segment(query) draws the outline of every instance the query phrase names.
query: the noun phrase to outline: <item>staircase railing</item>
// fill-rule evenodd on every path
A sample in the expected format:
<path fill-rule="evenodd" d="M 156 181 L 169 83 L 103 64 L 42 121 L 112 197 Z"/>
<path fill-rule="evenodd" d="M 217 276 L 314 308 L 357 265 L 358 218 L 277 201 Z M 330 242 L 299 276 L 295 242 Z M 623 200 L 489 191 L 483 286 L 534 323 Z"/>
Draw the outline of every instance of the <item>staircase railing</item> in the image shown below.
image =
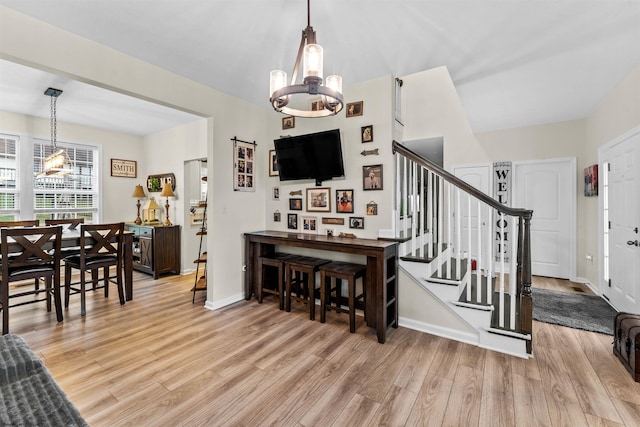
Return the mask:
<path fill-rule="evenodd" d="M 506 206 L 430 161 L 420 156 L 394 140 L 392 149 L 396 155 L 395 228 L 397 236 L 404 244 L 406 259 L 430 263 L 440 257 L 432 275 L 433 282 L 461 284 L 460 305 L 493 311 L 490 331 L 513 336 L 527 340 L 527 352 L 532 353 L 531 245 L 530 226 L 533 211 Z"/>

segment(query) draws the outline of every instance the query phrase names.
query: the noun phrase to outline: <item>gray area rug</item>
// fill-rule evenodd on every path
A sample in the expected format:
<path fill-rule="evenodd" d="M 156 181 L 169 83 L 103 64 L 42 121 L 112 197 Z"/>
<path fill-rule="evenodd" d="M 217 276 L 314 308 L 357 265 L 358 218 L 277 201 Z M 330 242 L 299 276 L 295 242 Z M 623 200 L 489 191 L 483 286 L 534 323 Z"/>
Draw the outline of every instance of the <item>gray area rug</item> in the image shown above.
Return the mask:
<path fill-rule="evenodd" d="M 533 300 L 533 319 L 541 322 L 554 324 L 589 331 L 613 335 L 614 319 L 617 312 L 602 298 L 598 296 L 585 295 L 541 289 L 532 288 Z"/>

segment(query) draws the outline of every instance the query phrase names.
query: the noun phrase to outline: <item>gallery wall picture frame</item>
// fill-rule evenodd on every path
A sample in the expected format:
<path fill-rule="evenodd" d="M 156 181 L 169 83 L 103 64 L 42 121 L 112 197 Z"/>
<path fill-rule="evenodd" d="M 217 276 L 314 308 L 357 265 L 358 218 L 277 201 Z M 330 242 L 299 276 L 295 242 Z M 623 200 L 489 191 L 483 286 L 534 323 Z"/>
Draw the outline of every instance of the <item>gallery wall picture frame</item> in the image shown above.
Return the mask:
<path fill-rule="evenodd" d="M 256 144 L 251 142 L 241 141 L 233 137 L 234 147 L 233 153 L 234 169 L 234 191 L 251 192 L 255 192 L 255 176 L 254 171 L 255 152 Z"/>
<path fill-rule="evenodd" d="M 598 165 L 594 164 L 584 169 L 584 178 L 585 182 L 584 195 L 586 197 L 598 196 Z"/>
<path fill-rule="evenodd" d="M 161 174 L 149 175 L 146 182 L 147 184 L 147 190 L 150 192 L 158 192 L 162 191 L 163 186 L 165 183 L 169 183 L 175 192 L 175 175 L 172 173 L 167 173 L 165 174 Z"/>
<path fill-rule="evenodd" d="M 331 212 L 331 205 L 330 188 L 326 187 L 315 187 L 311 188 L 306 188 L 306 208 L 307 212 Z"/>
<path fill-rule="evenodd" d="M 349 217 L 349 228 L 354 229 L 364 229 L 364 217 Z"/>
<path fill-rule="evenodd" d="M 336 190 L 336 213 L 354 213 L 354 189 L 343 189 L 341 190 Z"/>
<path fill-rule="evenodd" d="M 378 205 L 373 200 L 366 205 L 366 209 L 367 215 L 378 215 Z"/>
<path fill-rule="evenodd" d="M 316 234 L 318 233 L 318 217 L 316 216 L 301 216 L 301 228 L 302 232 Z"/>
<path fill-rule="evenodd" d="M 276 152 L 275 149 L 273 150 L 269 150 L 269 176 L 279 176 L 279 172 L 278 168 Z"/>
<path fill-rule="evenodd" d="M 274 222 L 281 222 L 281 215 L 279 211 L 277 210 L 276 210 L 273 215 L 273 218 Z"/>
<path fill-rule="evenodd" d="M 276 186 L 272 188 L 272 199 L 275 200 L 279 200 L 280 198 L 280 188 Z"/>
<path fill-rule="evenodd" d="M 309 109 L 312 111 L 320 111 L 325 109 L 323 101 L 321 98 L 316 98 L 318 99 L 313 99 L 309 101 Z"/>
<path fill-rule="evenodd" d="M 289 201 L 289 209 L 292 210 L 300 211 L 303 210 L 302 203 L 302 199 L 300 198 L 290 198 Z"/>
<path fill-rule="evenodd" d="M 363 190 L 383 190 L 383 164 L 378 164 L 376 165 L 367 165 L 363 166 Z"/>
<path fill-rule="evenodd" d="M 356 101 L 358 102 L 347 103 L 346 108 L 346 117 L 348 118 L 358 116 L 362 116 L 363 114 L 363 101 Z"/>
<path fill-rule="evenodd" d="M 322 224 L 329 225 L 344 225 L 345 220 L 344 218 L 330 217 L 322 217 Z"/>
<path fill-rule="evenodd" d="M 114 177 L 137 178 L 137 161 L 130 160 L 116 159 L 111 159 L 111 176 Z"/>
<path fill-rule="evenodd" d="M 295 127 L 295 117 L 293 116 L 287 116 L 282 118 L 282 128 L 283 130 L 296 128 Z"/>
<path fill-rule="evenodd" d="M 287 227 L 288 229 L 297 230 L 298 228 L 298 215 L 296 214 L 289 213 L 287 216 Z"/>
<path fill-rule="evenodd" d="M 373 125 L 368 125 L 366 126 L 362 126 L 361 129 L 361 143 L 366 143 L 373 142 Z"/>

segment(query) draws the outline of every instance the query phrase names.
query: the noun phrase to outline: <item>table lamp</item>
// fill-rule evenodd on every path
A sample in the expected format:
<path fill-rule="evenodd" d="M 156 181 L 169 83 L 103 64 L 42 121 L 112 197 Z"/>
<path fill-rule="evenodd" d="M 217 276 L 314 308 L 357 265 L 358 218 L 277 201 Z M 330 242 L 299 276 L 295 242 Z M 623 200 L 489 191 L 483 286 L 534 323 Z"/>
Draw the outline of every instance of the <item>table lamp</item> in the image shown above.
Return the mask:
<path fill-rule="evenodd" d="M 132 197 L 138 198 L 137 203 L 137 217 L 135 220 L 135 224 L 141 224 L 142 222 L 140 215 L 140 209 L 141 205 L 140 200 L 142 198 L 146 198 L 146 195 L 142 186 L 140 185 L 136 185 Z"/>
<path fill-rule="evenodd" d="M 165 182 L 163 186 L 162 191 L 160 195 L 162 197 L 166 197 L 166 202 L 165 206 L 166 210 L 166 216 L 165 220 L 163 224 L 167 226 L 173 225 L 172 224 L 169 219 L 169 205 L 168 198 L 171 197 L 175 197 L 175 195 L 173 191 L 170 183 Z"/>

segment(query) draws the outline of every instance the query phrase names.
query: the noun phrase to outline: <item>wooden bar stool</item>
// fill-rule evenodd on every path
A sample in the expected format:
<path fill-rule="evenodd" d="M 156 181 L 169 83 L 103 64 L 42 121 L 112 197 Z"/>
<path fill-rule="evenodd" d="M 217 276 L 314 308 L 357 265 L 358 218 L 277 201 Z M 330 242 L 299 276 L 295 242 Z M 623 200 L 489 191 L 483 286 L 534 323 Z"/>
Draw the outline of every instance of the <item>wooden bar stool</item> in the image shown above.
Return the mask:
<path fill-rule="evenodd" d="M 350 333 L 354 333 L 356 329 L 355 324 L 355 311 L 356 301 L 360 300 L 364 303 L 365 297 L 366 266 L 347 262 L 336 261 L 320 266 L 321 282 L 320 290 L 321 296 L 321 305 L 320 320 L 323 324 L 326 319 L 326 310 L 331 309 L 340 312 L 349 312 Z M 348 281 L 348 310 L 341 308 L 341 296 L 342 280 Z M 356 296 L 356 282 L 358 278 L 362 278 L 362 293 Z M 334 290 L 336 294 L 336 306 L 331 306 L 330 296 Z M 334 288 L 332 285 L 332 279 L 336 279 Z"/>
<path fill-rule="evenodd" d="M 310 319 L 315 320 L 315 289 L 316 287 L 315 274 L 322 265 L 330 263 L 330 260 L 304 256 L 285 262 L 286 268 L 286 286 L 285 303 L 287 312 L 291 312 L 292 287 L 296 286 L 298 289 L 297 297 L 292 297 L 298 301 L 309 302 L 309 307 Z"/>
<path fill-rule="evenodd" d="M 275 254 L 260 256 L 258 258 L 258 265 L 257 290 L 258 302 L 262 305 L 263 295 L 266 291 L 266 293 L 277 295 L 279 299 L 279 309 L 284 311 L 284 297 L 285 275 L 285 262 L 298 258 L 297 255 L 282 253 L 273 253 Z M 266 278 L 268 272 L 267 267 L 269 267 L 277 269 L 277 282 L 275 287 L 269 285 L 273 285 L 273 281 L 269 284 Z"/>

